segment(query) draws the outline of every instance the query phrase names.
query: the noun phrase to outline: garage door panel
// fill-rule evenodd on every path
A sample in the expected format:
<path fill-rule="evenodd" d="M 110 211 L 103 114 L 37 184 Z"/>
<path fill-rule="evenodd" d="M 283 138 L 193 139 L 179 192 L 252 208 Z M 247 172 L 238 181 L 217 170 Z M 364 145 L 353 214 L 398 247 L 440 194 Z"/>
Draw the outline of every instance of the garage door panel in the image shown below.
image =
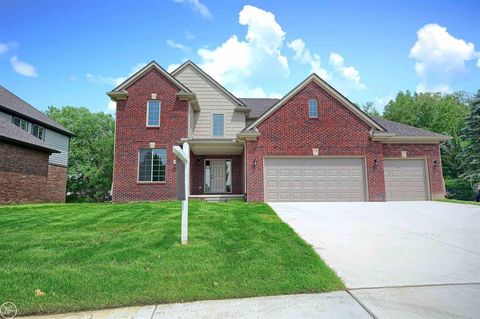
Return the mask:
<path fill-rule="evenodd" d="M 384 166 L 386 197 L 387 201 L 416 200 L 428 200 L 428 180 L 425 165 L 425 160 L 421 159 L 385 159 Z"/>
<path fill-rule="evenodd" d="M 265 198 L 269 201 L 362 201 L 366 200 L 366 192 L 364 168 L 364 158 L 315 158 L 309 157 L 299 158 L 265 158 L 265 171 L 268 172 L 265 177 Z M 285 187 L 287 180 L 289 184 L 287 190 Z"/>

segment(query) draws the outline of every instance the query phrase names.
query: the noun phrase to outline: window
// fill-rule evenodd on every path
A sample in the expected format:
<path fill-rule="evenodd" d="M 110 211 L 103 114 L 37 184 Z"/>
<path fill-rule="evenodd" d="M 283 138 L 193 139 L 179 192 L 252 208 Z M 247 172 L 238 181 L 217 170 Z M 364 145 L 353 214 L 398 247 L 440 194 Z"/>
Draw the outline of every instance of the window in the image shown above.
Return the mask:
<path fill-rule="evenodd" d="M 139 172 L 138 181 L 143 182 L 161 182 L 165 181 L 166 165 L 166 149 L 139 149 Z"/>
<path fill-rule="evenodd" d="M 147 108 L 147 126 L 160 126 L 160 117 L 161 105 L 160 101 L 156 100 L 150 100 L 152 101 L 148 101 Z"/>
<path fill-rule="evenodd" d="M 213 136 L 224 136 L 224 115 L 222 114 L 213 114 Z"/>
<path fill-rule="evenodd" d="M 44 140 L 45 134 L 45 128 L 40 126 L 36 124 L 32 124 L 32 132 L 31 130 L 32 135 L 33 135 L 41 140 Z"/>
<path fill-rule="evenodd" d="M 309 117 L 318 117 L 318 107 L 317 100 L 315 99 L 310 99 L 308 103 L 309 103 Z"/>
<path fill-rule="evenodd" d="M 12 120 L 13 124 L 21 128 L 26 131 L 28 131 L 29 126 L 29 122 L 25 120 L 21 119 L 17 117 L 13 117 Z"/>

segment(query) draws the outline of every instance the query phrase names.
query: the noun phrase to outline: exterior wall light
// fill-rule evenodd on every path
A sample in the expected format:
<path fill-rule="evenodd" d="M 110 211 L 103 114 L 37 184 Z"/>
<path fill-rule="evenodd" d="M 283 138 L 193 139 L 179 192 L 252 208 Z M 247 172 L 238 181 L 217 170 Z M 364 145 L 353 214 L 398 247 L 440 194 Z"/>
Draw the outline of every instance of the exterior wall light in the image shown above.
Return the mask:
<path fill-rule="evenodd" d="M 378 159 L 374 159 L 374 167 L 377 167 L 378 163 Z"/>
<path fill-rule="evenodd" d="M 253 162 L 253 167 L 256 167 L 257 165 L 257 161 L 255 158 Z"/>
<path fill-rule="evenodd" d="M 439 162 L 438 160 L 434 160 L 433 163 L 435 168 L 438 166 Z"/>

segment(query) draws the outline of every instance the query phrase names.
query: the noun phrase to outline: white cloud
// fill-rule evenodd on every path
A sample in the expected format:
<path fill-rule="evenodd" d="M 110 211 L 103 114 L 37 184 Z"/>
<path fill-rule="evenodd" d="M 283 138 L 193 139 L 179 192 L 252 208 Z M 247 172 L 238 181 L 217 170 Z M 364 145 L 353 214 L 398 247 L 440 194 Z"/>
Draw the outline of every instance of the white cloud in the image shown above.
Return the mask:
<path fill-rule="evenodd" d="M 340 86 L 345 86 L 351 88 L 359 90 L 366 89 L 366 87 L 361 81 L 361 77 L 359 71 L 355 67 L 351 66 L 345 66 L 344 58 L 338 53 L 332 52 L 329 57 L 329 61 L 331 65 L 332 65 L 336 72 L 338 72 L 343 79 L 340 81 L 346 84 Z"/>
<path fill-rule="evenodd" d="M 107 112 L 113 114 L 116 112 L 116 102 L 111 100 L 109 100 L 107 106 Z"/>
<path fill-rule="evenodd" d="M 420 80 L 417 91 L 432 91 L 449 92 L 452 90 L 450 84 L 457 78 L 464 74 L 466 70 L 465 62 L 472 60 L 477 59 L 477 67 L 480 67 L 480 52 L 476 52 L 473 43 L 455 37 L 448 33 L 446 28 L 437 24 L 428 24 L 417 30 L 417 41 L 410 50 L 409 57 L 415 60 L 415 71 Z"/>
<path fill-rule="evenodd" d="M 195 37 L 189 30 L 185 30 L 185 39 L 187 40 L 191 40 L 195 39 Z"/>
<path fill-rule="evenodd" d="M 28 77 L 38 77 L 38 74 L 35 67 L 32 65 L 26 62 L 20 61 L 17 56 L 14 56 L 10 58 L 10 62 L 15 72 L 21 75 Z"/>
<path fill-rule="evenodd" d="M 212 18 L 212 16 L 208 8 L 205 4 L 201 3 L 200 0 L 174 0 L 174 2 L 178 3 L 182 3 L 187 5 L 194 11 L 200 14 L 202 17 L 207 18 Z"/>
<path fill-rule="evenodd" d="M 382 97 L 377 97 L 373 102 L 375 108 L 382 114 L 384 111 L 385 107 L 390 101 L 395 99 L 395 98 L 394 94 L 389 94 L 389 95 Z"/>
<path fill-rule="evenodd" d="M 0 54 L 6 52 L 10 49 L 9 45 L 5 43 L 1 43 L 0 41 Z"/>
<path fill-rule="evenodd" d="M 167 71 L 167 72 L 171 73 L 172 72 L 176 69 L 182 64 L 180 63 L 174 63 L 169 65 L 168 64 Z"/>
<path fill-rule="evenodd" d="M 312 54 L 308 48 L 306 48 L 305 42 L 301 39 L 295 39 L 287 44 L 288 47 L 293 50 L 295 54 L 293 58 L 296 61 L 302 64 L 309 64 L 311 68 L 311 72 L 315 73 L 325 80 L 330 80 L 331 76 L 327 70 L 321 67 L 321 60 L 319 54 Z"/>
<path fill-rule="evenodd" d="M 258 84 L 273 78 L 286 78 L 289 74 L 288 58 L 280 53 L 285 37 L 285 33 L 275 19 L 273 13 L 246 4 L 239 14 L 239 23 L 247 27 L 247 32 L 245 40 L 240 40 L 236 34 L 214 49 L 204 48 L 198 50 L 198 54 L 201 58 L 200 67 L 218 81 L 227 87 L 235 94 L 239 96 L 245 96 L 267 94 L 260 92 L 261 88 L 247 84 L 254 78 Z"/>
<path fill-rule="evenodd" d="M 172 40 L 168 39 L 166 42 L 167 45 L 173 48 L 182 50 L 182 51 L 186 52 L 190 51 L 190 47 L 184 45 L 180 43 L 178 43 Z"/>
<path fill-rule="evenodd" d="M 118 86 L 132 75 L 137 72 L 141 69 L 147 64 L 144 63 L 138 63 L 131 68 L 131 72 L 129 74 L 125 76 L 111 77 L 99 75 L 95 75 L 90 73 L 86 73 L 85 76 L 87 80 L 93 83 L 97 83 L 98 84 Z"/>

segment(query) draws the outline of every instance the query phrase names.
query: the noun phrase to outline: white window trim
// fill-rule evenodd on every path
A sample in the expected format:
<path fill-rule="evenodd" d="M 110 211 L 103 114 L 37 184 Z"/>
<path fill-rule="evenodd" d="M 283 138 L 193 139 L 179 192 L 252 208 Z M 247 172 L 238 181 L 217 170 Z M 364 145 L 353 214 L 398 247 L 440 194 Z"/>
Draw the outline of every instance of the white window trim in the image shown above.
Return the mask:
<path fill-rule="evenodd" d="M 316 99 L 309 99 L 308 102 L 308 110 L 309 118 L 318 118 L 319 114 L 318 109 L 318 100 Z M 316 115 L 314 116 L 311 115 L 310 108 L 310 103 L 311 101 L 315 101 L 316 103 Z"/>
<path fill-rule="evenodd" d="M 221 113 L 213 113 L 211 117 L 212 129 L 211 134 L 212 132 L 212 137 L 225 137 L 225 114 Z M 223 135 L 215 135 L 214 132 L 214 116 L 217 115 L 222 115 L 223 117 Z"/>
<path fill-rule="evenodd" d="M 151 99 L 153 100 L 147 100 L 147 104 L 146 121 L 146 126 L 149 127 L 160 127 L 161 111 L 161 101 L 159 100 L 155 100 Z M 149 125 L 148 120 L 149 122 L 149 116 L 150 104 L 148 104 L 152 101 L 158 101 L 159 103 L 159 112 L 158 125 Z"/>

